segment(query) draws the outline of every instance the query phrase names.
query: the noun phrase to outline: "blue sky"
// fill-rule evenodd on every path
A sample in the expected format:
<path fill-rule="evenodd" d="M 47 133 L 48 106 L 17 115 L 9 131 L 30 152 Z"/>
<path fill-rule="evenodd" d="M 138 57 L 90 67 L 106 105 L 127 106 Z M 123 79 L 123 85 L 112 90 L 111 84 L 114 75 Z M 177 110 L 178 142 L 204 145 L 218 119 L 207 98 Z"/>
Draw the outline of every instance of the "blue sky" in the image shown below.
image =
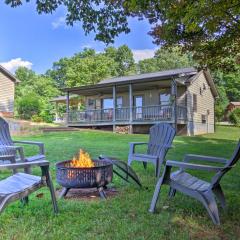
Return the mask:
<path fill-rule="evenodd" d="M 0 5 L 0 64 L 2 65 L 12 72 L 19 66 L 25 66 L 30 68 L 39 73 L 44 73 L 47 69 L 51 68 L 53 62 L 58 60 L 63 57 L 71 56 L 75 53 L 80 51 L 85 47 L 91 47 L 98 51 L 102 51 L 106 46 L 100 42 L 94 41 L 94 35 L 92 34 L 85 36 L 80 23 L 78 23 L 73 27 L 66 26 L 64 20 L 65 11 L 64 8 L 60 8 L 51 15 L 38 15 L 33 4 L 29 3 L 14 9 L 5 4 L 1 0 Z M 131 33 L 127 34 L 128 35 L 122 34 L 115 40 L 114 46 L 117 47 L 123 44 L 127 44 L 133 51 L 136 61 L 140 59 L 147 58 L 152 56 L 156 47 L 152 42 L 152 38 L 146 33 L 151 29 L 148 23 L 144 21 L 139 21 L 136 19 L 129 19 Z"/>

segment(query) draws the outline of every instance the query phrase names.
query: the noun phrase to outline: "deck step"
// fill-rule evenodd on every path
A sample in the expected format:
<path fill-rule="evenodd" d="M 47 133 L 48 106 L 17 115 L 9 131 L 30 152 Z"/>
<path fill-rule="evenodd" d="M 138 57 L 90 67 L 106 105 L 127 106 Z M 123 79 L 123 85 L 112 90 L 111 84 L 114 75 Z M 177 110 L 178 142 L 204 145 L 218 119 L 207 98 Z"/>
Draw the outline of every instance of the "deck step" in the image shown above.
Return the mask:
<path fill-rule="evenodd" d="M 49 132 L 60 132 L 73 131 L 77 131 L 81 130 L 79 128 L 67 127 L 46 127 L 48 128 L 43 128 L 41 129 L 44 133 Z"/>

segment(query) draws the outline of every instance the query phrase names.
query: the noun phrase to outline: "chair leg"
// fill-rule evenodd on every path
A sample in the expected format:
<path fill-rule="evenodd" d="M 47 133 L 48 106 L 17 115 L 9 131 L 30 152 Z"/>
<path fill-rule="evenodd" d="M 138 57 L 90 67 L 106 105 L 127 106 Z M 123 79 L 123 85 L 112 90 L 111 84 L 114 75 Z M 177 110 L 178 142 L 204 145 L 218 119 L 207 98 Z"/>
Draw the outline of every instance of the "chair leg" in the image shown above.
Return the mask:
<path fill-rule="evenodd" d="M 147 162 L 142 162 L 143 164 L 144 169 L 146 170 L 147 168 Z"/>
<path fill-rule="evenodd" d="M 168 194 L 169 198 L 173 198 L 174 197 L 176 193 L 176 189 L 174 189 L 170 187 L 169 192 Z"/>
<path fill-rule="evenodd" d="M 222 208 L 225 209 L 226 207 L 226 203 L 224 194 L 220 185 L 217 186 L 217 187 L 213 189 L 213 191 L 217 199 L 220 203 Z"/>
<path fill-rule="evenodd" d="M 58 209 L 56 197 L 53 185 L 50 174 L 49 175 L 49 170 L 47 169 L 45 173 L 46 175 L 46 179 L 47 185 L 49 188 L 51 195 L 52 202 L 55 214 L 56 213 L 58 213 Z"/>
<path fill-rule="evenodd" d="M 161 186 L 163 182 L 164 176 L 163 176 L 160 178 L 159 179 L 156 185 L 153 197 L 151 203 L 149 210 L 149 212 L 154 213 L 156 206 L 159 196 L 161 188 Z"/>
<path fill-rule="evenodd" d="M 212 220 L 214 224 L 219 225 L 220 225 L 220 221 L 219 216 L 218 209 L 216 201 L 214 197 L 214 194 L 211 192 L 209 192 L 205 194 L 203 199 L 203 204 L 208 212 L 208 213 Z"/>
<path fill-rule="evenodd" d="M 132 160 L 132 158 L 130 154 L 128 157 L 128 164 L 130 167 Z"/>
<path fill-rule="evenodd" d="M 27 205 L 29 202 L 29 197 L 27 196 L 23 198 L 22 197 L 21 201 L 23 205 Z"/>

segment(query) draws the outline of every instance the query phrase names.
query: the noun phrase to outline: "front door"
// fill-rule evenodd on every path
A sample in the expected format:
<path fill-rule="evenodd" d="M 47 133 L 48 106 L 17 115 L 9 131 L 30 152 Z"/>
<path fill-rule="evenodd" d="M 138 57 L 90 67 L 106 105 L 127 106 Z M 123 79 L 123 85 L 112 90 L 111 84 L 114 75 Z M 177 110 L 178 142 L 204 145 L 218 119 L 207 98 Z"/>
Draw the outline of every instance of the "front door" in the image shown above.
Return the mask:
<path fill-rule="evenodd" d="M 143 115 L 143 96 L 134 96 L 134 118 L 137 119 L 142 119 Z"/>

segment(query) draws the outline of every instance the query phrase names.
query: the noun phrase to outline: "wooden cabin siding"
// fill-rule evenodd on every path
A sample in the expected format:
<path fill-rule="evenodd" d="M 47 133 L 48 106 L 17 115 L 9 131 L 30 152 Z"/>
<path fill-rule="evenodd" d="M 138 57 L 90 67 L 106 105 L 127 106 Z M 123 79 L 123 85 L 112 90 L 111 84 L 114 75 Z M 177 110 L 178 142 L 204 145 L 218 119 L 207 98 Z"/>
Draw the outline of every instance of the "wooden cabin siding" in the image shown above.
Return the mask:
<path fill-rule="evenodd" d="M 201 71 L 196 75 L 194 80 L 191 83 L 188 88 L 187 93 L 188 118 L 189 124 L 189 135 L 194 135 L 206 133 L 213 133 L 214 131 L 214 103 L 215 101 L 209 85 L 207 81 L 203 72 Z M 197 99 L 197 103 L 196 105 L 197 109 L 198 110 L 194 111 L 193 106 L 193 94 L 196 94 Z M 202 115 L 206 115 L 206 123 L 202 123 Z M 200 95 L 200 87 L 202 92 Z M 206 88 L 204 91 L 204 84 Z"/>
<path fill-rule="evenodd" d="M 0 73 L 0 112 L 2 115 L 9 116 L 13 116 L 14 108 L 14 98 L 15 86 L 14 82 L 1 72 Z"/>

